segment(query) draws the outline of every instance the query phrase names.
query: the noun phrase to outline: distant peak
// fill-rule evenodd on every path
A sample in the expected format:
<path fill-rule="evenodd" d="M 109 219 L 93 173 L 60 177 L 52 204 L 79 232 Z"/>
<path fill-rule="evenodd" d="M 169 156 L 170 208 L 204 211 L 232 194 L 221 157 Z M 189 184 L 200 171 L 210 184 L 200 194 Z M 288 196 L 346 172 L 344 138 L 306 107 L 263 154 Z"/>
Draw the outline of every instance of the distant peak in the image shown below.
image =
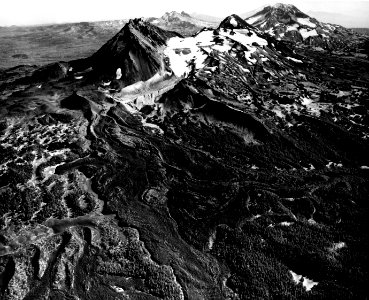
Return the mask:
<path fill-rule="evenodd" d="M 288 9 L 295 8 L 295 6 L 291 4 L 277 3 L 275 4 L 271 7 L 278 9 Z"/>
<path fill-rule="evenodd" d="M 182 10 L 181 15 L 187 17 L 191 17 L 189 14 L 183 11 Z"/>
<path fill-rule="evenodd" d="M 180 13 L 176 11 L 170 11 L 172 12 L 167 12 L 163 15 L 166 16 L 171 16 L 169 17 L 180 16 L 189 17 L 191 16 L 187 13 L 183 11 Z"/>
<path fill-rule="evenodd" d="M 192 17 L 190 15 L 183 11 L 180 13 L 176 11 L 170 11 L 172 12 L 167 12 L 160 18 L 166 21 L 173 21 L 175 19 L 179 19 L 188 18 Z"/>
<path fill-rule="evenodd" d="M 272 11 L 273 10 L 286 12 L 294 14 L 301 14 L 302 12 L 295 6 L 291 4 L 277 3 L 275 5 L 271 6 Z"/>
<path fill-rule="evenodd" d="M 277 4 L 266 6 L 261 10 L 257 12 L 253 15 L 248 18 L 248 19 L 252 19 L 254 17 L 263 15 L 267 19 L 272 17 L 277 19 L 276 21 L 285 23 L 282 21 L 284 20 L 296 18 L 306 18 L 310 17 L 301 11 L 295 6 L 291 4 L 277 3 Z M 261 21 L 260 17 L 258 20 Z M 254 21 L 252 23 L 255 25 Z"/>

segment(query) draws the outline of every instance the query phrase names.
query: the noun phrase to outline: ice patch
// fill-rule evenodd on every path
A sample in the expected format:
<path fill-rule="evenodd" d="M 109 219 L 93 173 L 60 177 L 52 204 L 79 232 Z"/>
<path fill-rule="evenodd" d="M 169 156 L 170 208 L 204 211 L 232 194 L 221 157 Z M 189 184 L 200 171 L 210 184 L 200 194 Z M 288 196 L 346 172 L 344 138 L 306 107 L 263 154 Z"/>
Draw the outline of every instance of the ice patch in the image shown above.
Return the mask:
<path fill-rule="evenodd" d="M 368 170 L 369 168 L 368 166 L 362 166 L 359 168 L 363 169 Z"/>
<path fill-rule="evenodd" d="M 75 76 L 74 78 L 77 80 L 79 80 L 83 78 L 83 76 Z"/>

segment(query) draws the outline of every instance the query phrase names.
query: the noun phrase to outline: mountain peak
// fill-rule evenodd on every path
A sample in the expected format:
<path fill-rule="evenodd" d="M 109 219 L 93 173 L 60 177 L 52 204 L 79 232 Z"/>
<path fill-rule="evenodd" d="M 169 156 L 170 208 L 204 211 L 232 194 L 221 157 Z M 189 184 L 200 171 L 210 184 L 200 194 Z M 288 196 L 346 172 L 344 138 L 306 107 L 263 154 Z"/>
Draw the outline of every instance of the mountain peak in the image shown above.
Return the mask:
<path fill-rule="evenodd" d="M 92 68 L 99 74 L 108 77 L 114 76 L 119 69 L 124 71 L 120 78 L 123 83 L 128 84 L 141 80 L 146 80 L 154 75 L 161 67 L 161 59 L 158 54 L 158 49 L 166 44 L 166 40 L 178 34 L 172 32 L 166 31 L 140 18 L 132 19 L 111 39 L 106 43 L 94 54 L 88 59 L 91 63 Z"/>
<path fill-rule="evenodd" d="M 263 16 L 266 18 L 275 17 L 276 21 L 299 18 L 306 18 L 310 17 L 301 11 L 295 6 L 291 4 L 289 4 L 277 3 L 277 4 L 265 6 L 265 7 L 247 19 L 247 20 L 252 19 L 258 16 Z M 253 24 L 254 22 L 250 21 L 249 23 Z"/>
<path fill-rule="evenodd" d="M 283 39 L 297 43 L 301 43 L 326 49 L 339 48 L 345 47 L 342 42 L 343 38 L 347 40 L 347 44 L 351 44 L 352 35 L 348 30 L 337 25 L 323 23 L 309 16 L 301 11 L 296 7 L 294 5 L 278 3 L 272 6 L 266 6 L 260 11 L 247 18 L 246 21 L 254 26 L 279 40 Z"/>
<path fill-rule="evenodd" d="M 190 17 L 192 16 L 187 13 L 183 11 L 182 10 L 181 15 L 186 17 Z"/>
<path fill-rule="evenodd" d="M 179 13 L 180 12 L 174 11 L 170 11 L 172 12 L 166 12 L 161 18 L 164 20 L 169 21 L 173 21 L 173 19 L 181 19 L 186 18 L 184 19 L 191 18 L 191 16 L 187 13 L 183 11 Z"/>
<path fill-rule="evenodd" d="M 271 6 L 276 9 L 284 9 L 286 10 L 296 8 L 295 6 L 291 4 L 277 3 Z"/>
<path fill-rule="evenodd" d="M 230 29 L 254 29 L 254 27 L 252 26 L 236 14 L 233 14 L 227 17 L 220 23 L 219 28 Z"/>

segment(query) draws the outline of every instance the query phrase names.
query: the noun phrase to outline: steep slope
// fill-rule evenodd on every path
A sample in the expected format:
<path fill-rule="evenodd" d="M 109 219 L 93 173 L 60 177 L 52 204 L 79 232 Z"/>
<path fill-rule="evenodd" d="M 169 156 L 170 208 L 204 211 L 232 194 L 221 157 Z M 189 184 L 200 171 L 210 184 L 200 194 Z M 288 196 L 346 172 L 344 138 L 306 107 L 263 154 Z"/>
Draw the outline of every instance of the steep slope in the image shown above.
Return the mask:
<path fill-rule="evenodd" d="M 166 44 L 166 40 L 174 36 L 178 36 L 177 33 L 165 31 L 140 19 L 135 19 L 128 22 L 119 33 L 118 33 L 95 53 L 90 57 L 82 60 L 78 60 L 71 63 L 71 72 L 81 74 L 81 72 L 87 72 L 92 71 L 93 76 L 109 82 L 116 78 L 115 84 L 117 89 L 141 80 L 147 80 L 152 77 L 159 71 L 163 69 L 163 58 L 161 55 L 161 50 Z"/>
<path fill-rule="evenodd" d="M 298 43 L 302 43 L 331 50 L 344 50 L 357 52 L 358 48 L 362 48 L 362 44 L 365 42 L 366 38 L 353 32 L 353 31 L 338 25 L 323 23 L 307 15 L 294 6 L 289 4 L 279 4 L 272 6 L 267 6 L 252 16 L 248 17 L 246 21 L 263 31 L 278 39 L 282 39 Z"/>
<path fill-rule="evenodd" d="M 369 184 L 369 105 L 369 62 L 355 57 L 340 57 L 305 47 L 293 48 L 284 40 L 279 41 L 233 15 L 228 17 L 215 29 L 204 29 L 192 37 L 181 37 L 140 20 L 133 20 L 95 54 L 83 60 L 55 63 L 42 68 L 21 66 L 0 72 L 0 298 L 8 300 L 23 299 L 79 299 L 83 300 L 152 299 L 367 299 L 369 236 L 367 229 Z"/>

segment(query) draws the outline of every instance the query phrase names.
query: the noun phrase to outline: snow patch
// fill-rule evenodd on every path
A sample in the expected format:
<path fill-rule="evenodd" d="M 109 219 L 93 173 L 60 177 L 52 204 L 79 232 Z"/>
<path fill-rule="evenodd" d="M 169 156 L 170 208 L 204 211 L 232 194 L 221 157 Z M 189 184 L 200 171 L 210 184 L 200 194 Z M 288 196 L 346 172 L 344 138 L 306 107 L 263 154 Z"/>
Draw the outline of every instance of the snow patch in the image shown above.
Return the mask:
<path fill-rule="evenodd" d="M 313 101 L 311 99 L 304 97 L 301 99 L 301 104 L 305 106 L 306 106 L 310 105 Z"/>
<path fill-rule="evenodd" d="M 281 226 L 283 226 L 288 227 L 294 224 L 293 222 L 287 222 L 285 221 L 278 224 Z"/>
<path fill-rule="evenodd" d="M 310 291 L 314 286 L 318 285 L 318 282 L 314 282 L 314 281 L 309 279 L 306 277 L 304 277 L 303 282 L 304 283 L 302 283 L 306 290 L 306 291 Z"/>
<path fill-rule="evenodd" d="M 300 29 L 300 31 L 299 31 L 302 36 L 304 40 L 308 38 L 308 37 L 317 36 L 318 36 L 318 34 L 316 30 L 315 29 L 313 30 L 308 31 L 307 29 Z"/>
<path fill-rule="evenodd" d="M 164 133 L 164 132 L 158 125 L 151 123 L 146 122 L 146 121 L 144 118 L 142 121 L 142 125 L 145 127 L 147 127 L 155 130 L 159 132 L 160 135 L 163 135 Z"/>
<path fill-rule="evenodd" d="M 310 163 L 308 168 L 304 167 L 302 168 L 306 171 L 311 171 L 315 170 L 315 167 Z"/>
<path fill-rule="evenodd" d="M 238 23 L 232 15 L 230 22 L 231 25 L 235 27 L 239 26 L 238 25 Z"/>
<path fill-rule="evenodd" d="M 295 201 L 295 198 L 289 197 L 291 198 L 281 198 L 284 200 L 292 202 Z"/>
<path fill-rule="evenodd" d="M 340 242 L 336 243 L 333 243 L 332 247 L 328 249 L 331 251 L 336 251 L 346 247 L 346 243 L 344 242 Z"/>
<path fill-rule="evenodd" d="M 293 281 L 297 284 L 302 283 L 303 287 L 307 290 L 305 291 L 310 291 L 314 286 L 318 285 L 318 282 L 314 282 L 314 281 L 306 277 L 304 277 L 301 275 L 299 275 L 291 270 L 289 272 L 291 273 Z"/>
<path fill-rule="evenodd" d="M 265 17 L 265 14 L 261 15 L 260 15 L 253 17 L 251 17 L 245 20 L 250 24 L 254 24 L 261 20 L 262 19 L 266 18 Z"/>
<path fill-rule="evenodd" d="M 245 52 L 246 59 L 255 64 L 258 61 L 250 56 L 258 49 L 256 45 L 263 46 L 267 46 L 268 42 L 253 32 L 246 29 L 239 29 L 229 30 L 222 28 L 219 33 L 216 40 L 212 30 L 204 30 L 195 36 L 186 38 L 174 37 L 167 41 L 167 47 L 164 51 L 164 53 L 169 59 L 171 69 L 177 77 L 186 77 L 193 69 L 197 70 L 205 67 L 204 63 L 210 53 L 214 50 L 221 52 L 229 52 L 235 41 L 243 45 L 249 50 Z"/>
<path fill-rule="evenodd" d="M 211 250 L 212 250 L 216 237 L 216 231 L 214 231 L 209 238 L 208 249 Z"/>
<path fill-rule="evenodd" d="M 293 61 L 297 63 L 304 63 L 302 61 L 291 57 L 286 57 L 287 59 Z"/>
<path fill-rule="evenodd" d="M 277 107 L 272 110 L 276 115 L 277 116 L 282 119 L 286 118 L 285 117 L 285 116 L 282 111 L 278 108 Z"/>
<path fill-rule="evenodd" d="M 341 168 L 344 166 L 342 165 L 344 164 L 340 163 L 329 162 L 326 166 L 327 168 L 331 168 L 333 167 L 337 168 Z"/>
<path fill-rule="evenodd" d="M 298 274 L 290 270 L 289 272 L 290 272 L 293 278 L 293 281 L 297 284 L 299 283 L 303 276 L 302 275 L 298 275 Z"/>
<path fill-rule="evenodd" d="M 286 32 L 293 31 L 297 31 L 299 26 L 298 24 L 295 24 L 291 25 L 286 28 Z"/>
<path fill-rule="evenodd" d="M 234 34 L 231 34 L 231 31 L 226 30 L 222 29 L 224 30 L 221 30 L 220 34 L 240 43 L 244 46 L 249 47 L 254 43 L 256 43 L 261 46 L 268 46 L 268 42 L 264 39 L 257 36 L 253 31 L 250 37 L 249 34 L 249 30 L 247 29 L 238 29 L 234 30 Z"/>
<path fill-rule="evenodd" d="M 115 292 L 120 293 L 124 293 L 125 292 L 124 289 L 117 286 L 111 286 L 111 287 Z"/>
<path fill-rule="evenodd" d="M 303 25 L 305 25 L 312 28 L 316 28 L 316 24 L 312 23 L 309 18 L 297 18 L 297 22 Z"/>
<path fill-rule="evenodd" d="M 116 78 L 117 80 L 121 79 L 122 75 L 122 73 L 121 68 L 117 68 L 116 73 Z"/>

